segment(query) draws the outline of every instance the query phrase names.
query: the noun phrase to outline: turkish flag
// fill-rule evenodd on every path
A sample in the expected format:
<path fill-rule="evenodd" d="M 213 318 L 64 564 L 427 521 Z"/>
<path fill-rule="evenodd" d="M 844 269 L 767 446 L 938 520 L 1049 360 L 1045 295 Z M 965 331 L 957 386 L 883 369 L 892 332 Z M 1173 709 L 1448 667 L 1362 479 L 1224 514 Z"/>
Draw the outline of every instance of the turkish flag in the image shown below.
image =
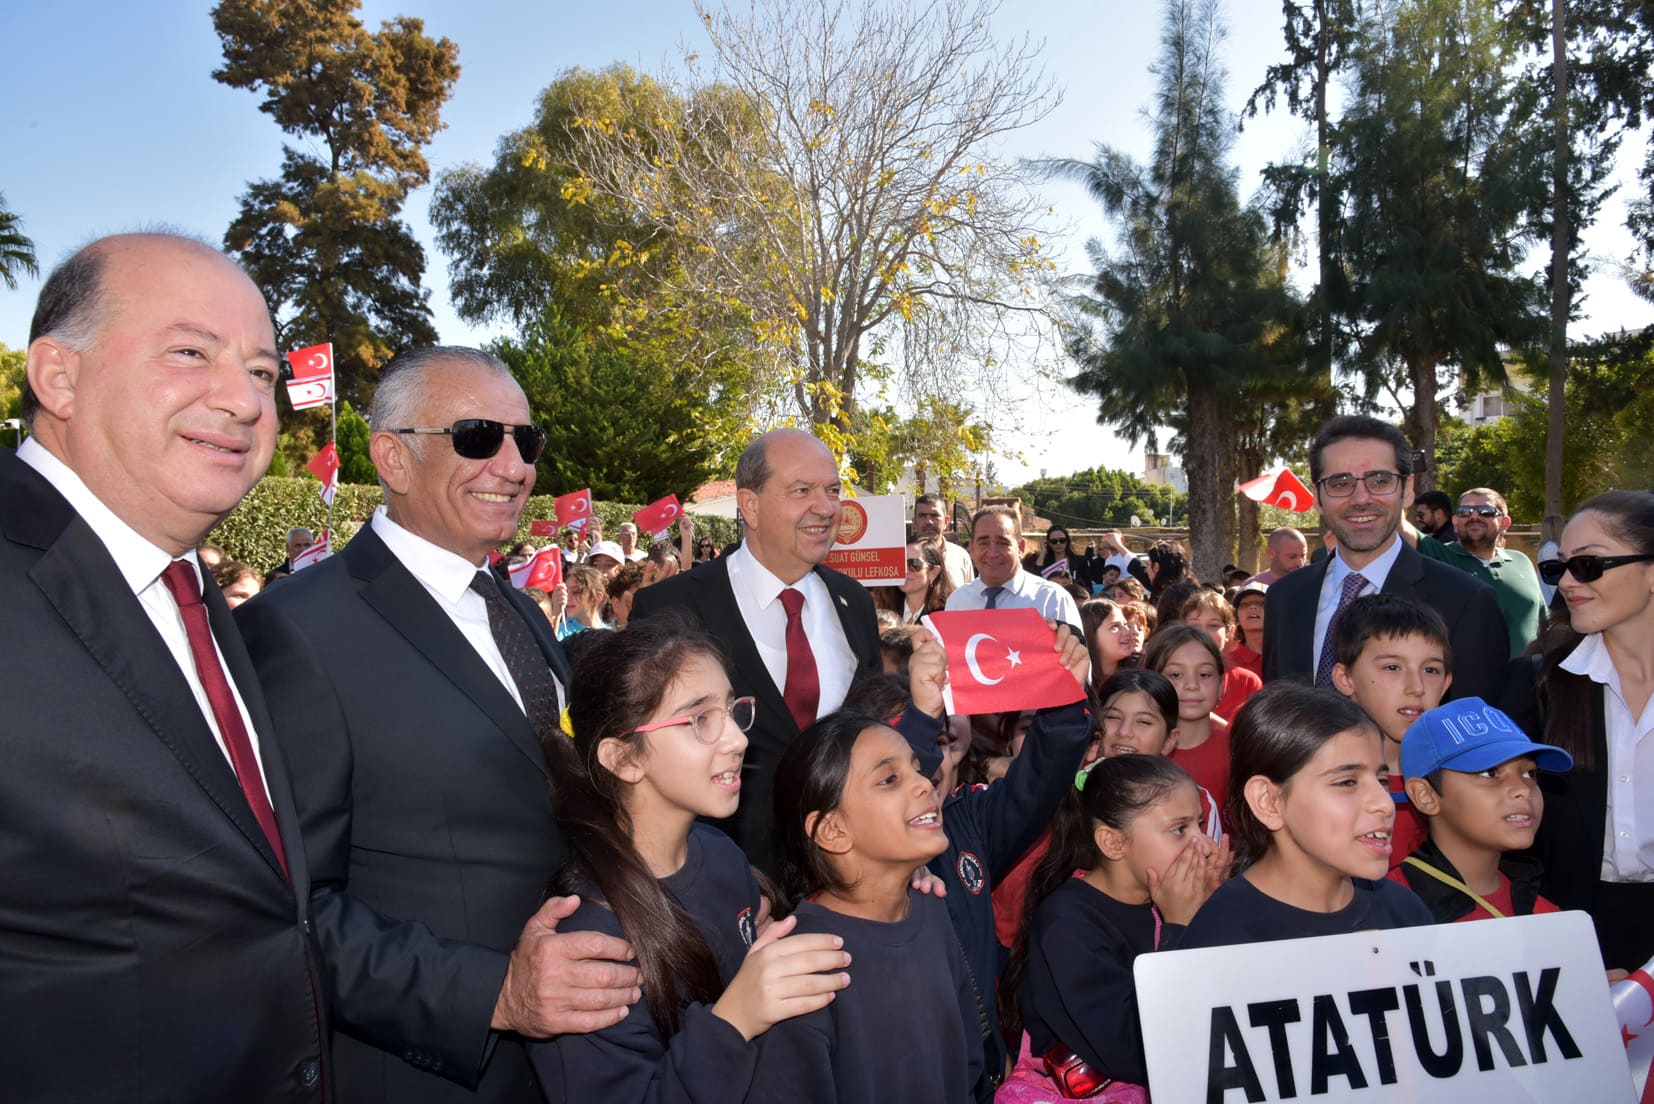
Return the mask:
<path fill-rule="evenodd" d="M 547 519 L 536 519 L 531 522 L 530 535 L 540 537 L 554 537 L 557 532 L 557 522 Z"/>
<path fill-rule="evenodd" d="M 539 551 L 527 561 L 510 569 L 511 582 L 516 588 L 536 587 L 549 592 L 562 582 L 562 555 L 560 549 L 553 545 Z"/>
<path fill-rule="evenodd" d="M 590 488 L 559 496 L 554 499 L 557 526 L 569 526 L 581 531 L 592 516 L 592 500 Z"/>
<path fill-rule="evenodd" d="M 286 384 L 290 401 L 295 411 L 331 403 L 335 398 L 332 343 L 324 343 L 291 352 L 286 355 L 292 369 L 293 379 Z"/>
<path fill-rule="evenodd" d="M 671 524 L 677 520 L 682 511 L 678 500 L 675 494 L 670 494 L 635 512 L 632 516 L 640 530 L 651 533 L 657 541 L 664 538 Z"/>
<path fill-rule="evenodd" d="M 321 483 L 320 497 L 331 506 L 337 491 L 340 462 L 335 442 L 330 442 L 307 463 L 306 467 Z"/>
<path fill-rule="evenodd" d="M 1013 609 L 944 611 L 929 615 L 923 621 L 942 644 L 947 656 L 948 682 L 943 694 L 948 713 L 971 714 L 1016 711 L 1066 705 L 1085 698 L 1084 690 L 1058 659 L 1054 634 L 1036 609 Z"/>
<path fill-rule="evenodd" d="M 1295 474 L 1290 468 L 1281 468 L 1264 474 L 1239 486 L 1239 491 L 1254 501 L 1301 513 L 1310 511 L 1315 505 L 1313 493 Z"/>

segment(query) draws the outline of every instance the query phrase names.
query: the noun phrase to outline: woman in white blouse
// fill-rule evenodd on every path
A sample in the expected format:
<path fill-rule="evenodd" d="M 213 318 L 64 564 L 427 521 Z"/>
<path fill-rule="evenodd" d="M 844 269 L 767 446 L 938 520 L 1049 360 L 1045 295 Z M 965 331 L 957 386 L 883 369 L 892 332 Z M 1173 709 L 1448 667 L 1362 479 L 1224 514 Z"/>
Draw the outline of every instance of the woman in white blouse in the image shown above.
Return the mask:
<path fill-rule="evenodd" d="M 1567 614 L 1547 631 L 1541 655 L 1517 660 L 1506 698 L 1530 734 L 1571 751 L 1576 766 L 1569 774 L 1542 779 L 1546 804 L 1535 848 L 1545 863 L 1543 893 L 1563 908 L 1583 908 L 1593 916 L 1607 967 L 1634 970 L 1654 955 L 1654 674 L 1654 492 L 1614 491 L 1589 499 L 1578 508 L 1561 535 L 1559 554 L 1538 564 L 1542 577 L 1560 590 Z"/>

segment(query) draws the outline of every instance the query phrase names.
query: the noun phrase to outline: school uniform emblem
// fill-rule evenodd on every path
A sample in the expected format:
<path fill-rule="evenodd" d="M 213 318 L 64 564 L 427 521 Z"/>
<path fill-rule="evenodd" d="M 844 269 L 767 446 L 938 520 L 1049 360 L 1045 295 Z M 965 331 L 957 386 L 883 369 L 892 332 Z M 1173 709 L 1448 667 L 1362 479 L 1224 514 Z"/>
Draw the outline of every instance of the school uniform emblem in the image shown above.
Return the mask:
<path fill-rule="evenodd" d="M 755 917 L 753 908 L 749 907 L 742 910 L 737 919 L 738 930 L 744 946 L 751 947 L 756 938 Z"/>
<path fill-rule="evenodd" d="M 980 895 L 985 885 L 985 871 L 980 859 L 971 852 L 961 852 L 957 864 L 957 872 L 961 883 L 972 895 Z"/>

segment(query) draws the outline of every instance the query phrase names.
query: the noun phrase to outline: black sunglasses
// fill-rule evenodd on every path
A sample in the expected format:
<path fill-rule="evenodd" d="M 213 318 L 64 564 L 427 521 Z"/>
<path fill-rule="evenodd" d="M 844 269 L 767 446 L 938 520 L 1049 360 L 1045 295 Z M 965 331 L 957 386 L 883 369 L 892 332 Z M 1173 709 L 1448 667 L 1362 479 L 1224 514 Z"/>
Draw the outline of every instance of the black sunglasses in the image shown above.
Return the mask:
<path fill-rule="evenodd" d="M 1565 560 L 1542 560 L 1537 566 L 1540 577 L 1548 585 L 1557 586 L 1565 574 L 1571 574 L 1578 582 L 1589 583 L 1600 579 L 1606 570 L 1622 565 L 1639 562 L 1654 561 L 1654 554 L 1643 554 L 1620 556 L 1603 556 L 1580 554 Z"/>
<path fill-rule="evenodd" d="M 1499 508 L 1490 504 L 1483 504 L 1479 505 L 1462 505 L 1457 507 L 1456 512 L 1459 517 L 1479 516 L 1483 518 L 1494 518 L 1500 516 L 1501 512 Z"/>
<path fill-rule="evenodd" d="M 450 427 L 411 427 L 401 428 L 391 431 L 400 434 L 439 435 L 449 436 L 456 454 L 463 458 L 476 460 L 491 459 L 497 454 L 503 442 L 506 430 L 510 431 L 522 460 L 528 464 L 536 463 L 545 450 L 547 435 L 543 429 L 532 425 L 510 425 L 493 420 L 472 418 L 456 420 Z"/>

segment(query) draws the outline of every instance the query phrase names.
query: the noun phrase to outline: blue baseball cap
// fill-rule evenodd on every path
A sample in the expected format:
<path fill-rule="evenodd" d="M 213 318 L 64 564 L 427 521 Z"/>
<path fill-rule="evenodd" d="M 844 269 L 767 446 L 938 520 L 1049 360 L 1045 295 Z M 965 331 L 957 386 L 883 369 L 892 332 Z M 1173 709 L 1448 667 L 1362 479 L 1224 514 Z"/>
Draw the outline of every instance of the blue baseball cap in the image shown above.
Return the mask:
<path fill-rule="evenodd" d="M 1401 744 L 1401 769 L 1405 778 L 1423 777 L 1441 768 L 1473 774 L 1525 756 L 1533 758 L 1540 769 L 1559 772 L 1572 769 L 1572 757 L 1563 749 L 1533 742 L 1507 714 L 1474 696 L 1448 702 L 1421 715 L 1408 729 Z"/>

